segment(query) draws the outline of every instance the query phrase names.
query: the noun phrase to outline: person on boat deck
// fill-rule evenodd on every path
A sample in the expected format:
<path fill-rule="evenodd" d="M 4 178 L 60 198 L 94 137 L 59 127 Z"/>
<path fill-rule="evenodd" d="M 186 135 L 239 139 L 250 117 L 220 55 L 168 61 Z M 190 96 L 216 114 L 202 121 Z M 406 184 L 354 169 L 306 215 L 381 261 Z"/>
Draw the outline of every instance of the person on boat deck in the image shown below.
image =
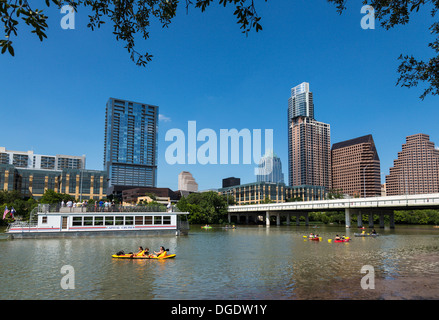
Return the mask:
<path fill-rule="evenodd" d="M 159 252 L 154 251 L 155 256 L 158 257 L 163 254 L 164 255 L 166 255 L 166 252 L 164 247 L 162 246 L 160 246 L 160 248 Z"/>

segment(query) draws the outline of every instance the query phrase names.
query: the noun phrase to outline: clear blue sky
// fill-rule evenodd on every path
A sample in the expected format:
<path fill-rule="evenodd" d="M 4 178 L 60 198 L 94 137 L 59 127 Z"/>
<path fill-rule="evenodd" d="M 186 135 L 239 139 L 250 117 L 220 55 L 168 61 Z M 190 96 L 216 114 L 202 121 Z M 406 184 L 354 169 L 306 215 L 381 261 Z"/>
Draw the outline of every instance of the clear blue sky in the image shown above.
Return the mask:
<path fill-rule="evenodd" d="M 158 186 L 177 190 L 177 175 L 183 170 L 191 171 L 201 190 L 221 187 L 221 179 L 231 176 L 240 177 L 242 183 L 254 182 L 253 165 L 168 165 L 165 160 L 165 152 L 170 143 L 164 140 L 168 129 L 177 128 L 187 131 L 187 121 L 197 121 L 197 129 L 210 128 L 219 133 L 219 129 L 274 129 L 274 150 L 282 160 L 284 174 L 287 180 L 287 106 L 291 88 L 302 82 L 309 82 L 314 98 L 316 119 L 331 124 L 331 144 L 372 133 L 381 159 L 382 183 L 407 136 L 422 132 L 430 135 L 432 141 L 439 144 L 438 118 L 439 114 L 439 96 L 429 96 L 423 101 L 419 99 L 423 86 L 411 89 L 396 87 L 398 58 L 401 53 L 427 59 L 434 53 L 426 45 L 433 40 L 428 28 L 433 22 L 426 8 L 413 17 L 411 23 L 388 31 L 381 28 L 377 21 L 375 30 L 363 30 L 360 26 L 361 17 L 361 1 L 350 1 L 348 9 L 340 17 L 334 6 L 324 1 L 306 1 L 272 0 L 267 3 L 255 1 L 264 30 L 258 33 L 242 34 L 233 15 L 234 9 L 213 5 L 203 13 L 192 7 L 187 15 L 183 4 L 168 30 L 154 23 L 148 40 L 137 39 L 137 49 L 155 55 L 146 68 L 138 67 L 131 61 L 123 43 L 116 41 L 109 23 L 95 32 L 87 28 L 87 12 L 82 10 L 76 13 L 76 30 L 62 30 L 59 23 L 63 15 L 53 7 L 46 11 L 49 18 L 48 38 L 41 43 L 25 26 L 21 26 L 18 38 L 14 39 L 16 57 L 0 55 L 0 106 L 2 126 L 0 145 L 10 150 L 32 150 L 39 154 L 87 155 L 87 169 L 103 169 L 103 150 L 105 105 L 109 96 L 158 105 L 161 114 L 170 119 L 159 123 Z"/>

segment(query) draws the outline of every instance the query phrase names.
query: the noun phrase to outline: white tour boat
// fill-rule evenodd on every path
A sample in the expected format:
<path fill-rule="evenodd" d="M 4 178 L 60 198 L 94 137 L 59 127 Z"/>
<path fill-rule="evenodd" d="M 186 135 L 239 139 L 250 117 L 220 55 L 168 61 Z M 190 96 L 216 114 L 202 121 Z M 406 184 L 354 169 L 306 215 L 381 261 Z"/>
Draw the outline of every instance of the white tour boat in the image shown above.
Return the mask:
<path fill-rule="evenodd" d="M 189 227 L 187 220 L 187 212 L 148 212 L 142 207 L 117 207 L 105 209 L 104 208 L 84 207 L 73 208 L 44 205 L 40 205 L 32 211 L 28 222 L 18 221 L 11 223 L 8 227 L 6 233 L 9 238 L 35 238 L 102 235 L 177 235 L 186 234 Z"/>

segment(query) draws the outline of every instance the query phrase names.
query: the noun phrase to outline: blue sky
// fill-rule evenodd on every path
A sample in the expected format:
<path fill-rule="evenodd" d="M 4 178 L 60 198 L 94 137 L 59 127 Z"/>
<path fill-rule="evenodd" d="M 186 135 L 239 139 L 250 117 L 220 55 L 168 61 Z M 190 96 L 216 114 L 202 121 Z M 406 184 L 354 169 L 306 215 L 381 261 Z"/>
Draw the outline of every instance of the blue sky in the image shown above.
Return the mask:
<path fill-rule="evenodd" d="M 95 32 L 87 28 L 87 11 L 81 10 L 75 15 L 75 30 L 64 30 L 60 27 L 61 13 L 53 7 L 46 10 L 49 20 L 48 38 L 41 42 L 24 26 L 20 27 L 18 37 L 14 39 L 16 57 L 0 55 L 0 108 L 3 127 L 0 144 L 10 150 L 33 150 L 39 154 L 87 155 L 87 169 L 103 169 L 103 150 L 105 105 L 109 97 L 113 97 L 158 105 L 161 114 L 169 120 L 159 122 L 158 186 L 177 190 L 177 176 L 182 170 L 191 171 L 201 190 L 221 187 L 221 179 L 231 176 L 240 177 L 242 183 L 254 182 L 253 165 L 169 165 L 165 159 L 165 151 L 171 143 L 165 141 L 166 132 L 174 127 L 187 132 L 188 121 L 197 121 L 197 129 L 211 128 L 219 135 L 219 129 L 274 129 L 274 150 L 282 161 L 284 174 L 287 180 L 287 106 L 291 88 L 302 82 L 309 82 L 314 98 L 316 120 L 331 124 L 331 144 L 372 133 L 381 161 L 382 183 L 408 134 L 429 133 L 431 141 L 439 144 L 438 117 L 439 96 L 429 96 L 423 101 L 419 99 L 424 85 L 411 89 L 396 87 L 398 58 L 401 53 L 427 59 L 434 53 L 426 45 L 433 40 L 428 28 L 433 21 L 426 8 L 413 16 L 410 24 L 389 30 L 382 29 L 377 21 L 375 30 L 362 30 L 361 25 L 361 1 L 351 1 L 346 12 L 339 16 L 334 6 L 324 1 L 279 1 L 256 1 L 257 10 L 262 19 L 263 32 L 242 35 L 233 15 L 234 8 L 212 5 L 203 13 L 192 7 L 187 15 L 183 4 L 168 29 L 162 29 L 158 23 L 151 26 L 150 40 L 137 39 L 137 49 L 155 55 L 146 68 L 138 67 L 131 61 L 123 43 L 116 41 L 109 23 Z"/>

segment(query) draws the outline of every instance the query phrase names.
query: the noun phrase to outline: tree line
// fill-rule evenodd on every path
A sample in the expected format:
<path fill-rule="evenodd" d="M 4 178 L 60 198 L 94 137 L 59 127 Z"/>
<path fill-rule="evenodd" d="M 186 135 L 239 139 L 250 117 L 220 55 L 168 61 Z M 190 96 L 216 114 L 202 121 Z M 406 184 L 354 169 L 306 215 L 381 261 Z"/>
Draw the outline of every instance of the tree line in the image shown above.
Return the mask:
<path fill-rule="evenodd" d="M 194 224 L 219 224 L 228 223 L 227 207 L 232 204 L 232 199 L 213 191 L 200 193 L 192 193 L 178 201 L 177 207 L 180 211 L 189 212 L 188 219 L 189 223 Z M 52 190 L 47 190 L 38 201 L 33 198 L 23 198 L 18 191 L 0 191 L 0 211 L 2 218 L 6 205 L 10 211 L 14 207 L 16 217 L 19 216 L 24 220 L 28 219 L 31 212 L 39 203 L 43 204 L 58 204 L 62 201 L 66 202 L 70 200 L 75 201 L 74 197 L 70 195 L 56 192 Z M 394 220 L 396 224 L 406 224 L 439 225 L 439 210 L 426 209 L 428 210 L 402 210 L 394 211 Z M 335 211 L 331 212 L 311 212 L 308 220 L 312 223 L 321 223 L 328 224 L 332 223 L 341 224 L 345 224 L 345 215 L 344 211 Z M 8 217 L 6 220 L 0 219 L 0 225 L 5 225 L 10 221 Z M 368 215 L 363 215 L 363 224 L 367 224 L 369 220 Z M 374 223 L 379 223 L 379 216 L 374 214 Z M 89 199 L 87 203 L 92 204 L 97 200 Z M 357 217 L 354 215 L 351 221 L 356 222 Z M 386 224 L 389 218 L 386 214 L 384 217 Z M 305 218 L 301 217 L 302 221 Z"/>

